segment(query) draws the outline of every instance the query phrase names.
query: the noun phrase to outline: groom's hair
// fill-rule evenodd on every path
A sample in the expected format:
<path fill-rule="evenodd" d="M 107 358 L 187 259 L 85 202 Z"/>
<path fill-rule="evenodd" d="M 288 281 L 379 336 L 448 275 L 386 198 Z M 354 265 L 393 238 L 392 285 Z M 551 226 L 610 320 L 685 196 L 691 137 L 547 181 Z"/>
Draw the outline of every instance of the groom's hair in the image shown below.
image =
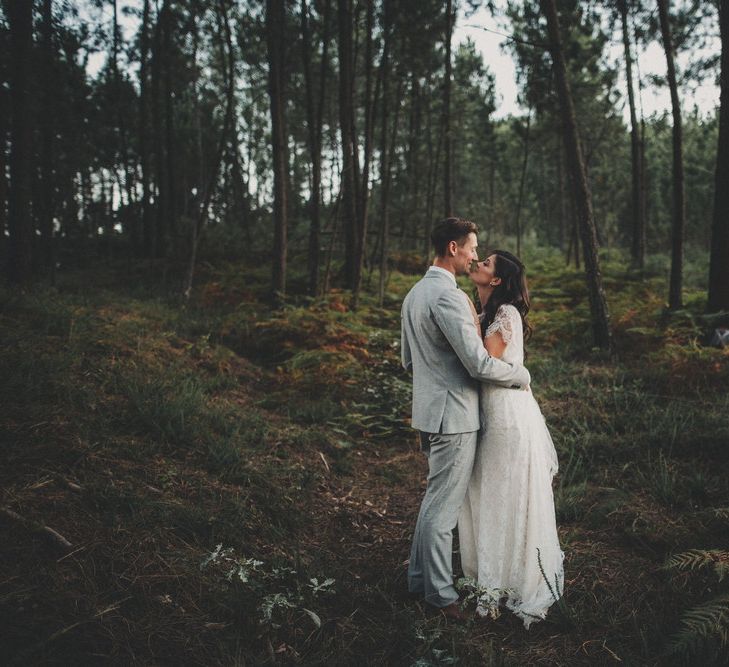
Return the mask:
<path fill-rule="evenodd" d="M 440 257 L 445 257 L 448 246 L 451 241 L 456 241 L 458 245 L 462 245 L 470 233 L 478 234 L 478 229 L 476 224 L 471 221 L 462 218 L 454 217 L 449 217 L 437 223 L 434 227 L 431 233 L 431 240 L 436 253 Z"/>

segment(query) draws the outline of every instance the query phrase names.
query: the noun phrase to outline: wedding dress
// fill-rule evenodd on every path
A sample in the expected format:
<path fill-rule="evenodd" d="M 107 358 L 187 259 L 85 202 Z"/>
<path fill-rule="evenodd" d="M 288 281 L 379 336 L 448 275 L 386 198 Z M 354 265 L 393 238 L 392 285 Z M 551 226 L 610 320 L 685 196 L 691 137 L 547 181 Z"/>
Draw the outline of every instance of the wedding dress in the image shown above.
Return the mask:
<path fill-rule="evenodd" d="M 540 409 L 531 391 L 509 389 L 482 382 L 480 396 L 482 425 L 471 479 L 458 524 L 461 558 L 464 574 L 478 582 L 479 612 L 484 615 L 497 608 L 500 601 L 522 619 L 526 628 L 533 622 L 544 618 L 550 606 L 561 596 L 563 589 L 563 556 L 558 539 L 551 480 L 559 468 L 554 446 Z M 523 334 L 521 317 L 515 306 L 507 304 L 500 307 L 486 332 L 486 336 L 499 332 L 506 346 L 501 359 L 510 363 L 523 363 Z"/>

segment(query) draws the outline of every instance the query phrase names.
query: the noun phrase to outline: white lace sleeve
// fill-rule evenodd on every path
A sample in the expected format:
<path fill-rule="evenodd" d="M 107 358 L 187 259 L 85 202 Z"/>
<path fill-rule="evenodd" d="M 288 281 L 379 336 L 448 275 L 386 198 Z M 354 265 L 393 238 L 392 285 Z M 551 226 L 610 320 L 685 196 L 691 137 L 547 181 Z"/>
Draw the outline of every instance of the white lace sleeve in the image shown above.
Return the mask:
<path fill-rule="evenodd" d="M 509 304 L 506 304 L 499 307 L 493 321 L 486 330 L 485 338 L 496 333 L 500 333 L 505 344 L 507 345 L 511 342 L 515 327 L 515 317 L 520 318 L 519 313 L 515 307 Z"/>

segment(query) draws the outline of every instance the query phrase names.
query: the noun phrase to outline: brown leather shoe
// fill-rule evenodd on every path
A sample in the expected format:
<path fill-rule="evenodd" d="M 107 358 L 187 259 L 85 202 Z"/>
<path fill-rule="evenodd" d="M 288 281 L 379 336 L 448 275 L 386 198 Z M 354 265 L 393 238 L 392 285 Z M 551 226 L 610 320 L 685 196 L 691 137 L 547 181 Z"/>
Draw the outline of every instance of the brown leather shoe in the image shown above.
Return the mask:
<path fill-rule="evenodd" d="M 448 621 L 464 622 L 468 621 L 470 617 L 468 613 L 462 609 L 460 603 L 457 601 L 439 609 L 439 613 L 445 617 Z"/>

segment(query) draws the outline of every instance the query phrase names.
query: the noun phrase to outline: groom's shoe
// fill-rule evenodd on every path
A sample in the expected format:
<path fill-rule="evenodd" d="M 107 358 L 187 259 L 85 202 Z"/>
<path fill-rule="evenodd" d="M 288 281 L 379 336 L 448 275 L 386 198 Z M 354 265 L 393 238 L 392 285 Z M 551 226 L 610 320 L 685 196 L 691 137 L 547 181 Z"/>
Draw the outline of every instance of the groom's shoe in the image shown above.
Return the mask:
<path fill-rule="evenodd" d="M 440 614 L 444 616 L 448 621 L 465 622 L 470 618 L 468 613 L 462 609 L 460 603 L 457 601 L 439 609 Z"/>

